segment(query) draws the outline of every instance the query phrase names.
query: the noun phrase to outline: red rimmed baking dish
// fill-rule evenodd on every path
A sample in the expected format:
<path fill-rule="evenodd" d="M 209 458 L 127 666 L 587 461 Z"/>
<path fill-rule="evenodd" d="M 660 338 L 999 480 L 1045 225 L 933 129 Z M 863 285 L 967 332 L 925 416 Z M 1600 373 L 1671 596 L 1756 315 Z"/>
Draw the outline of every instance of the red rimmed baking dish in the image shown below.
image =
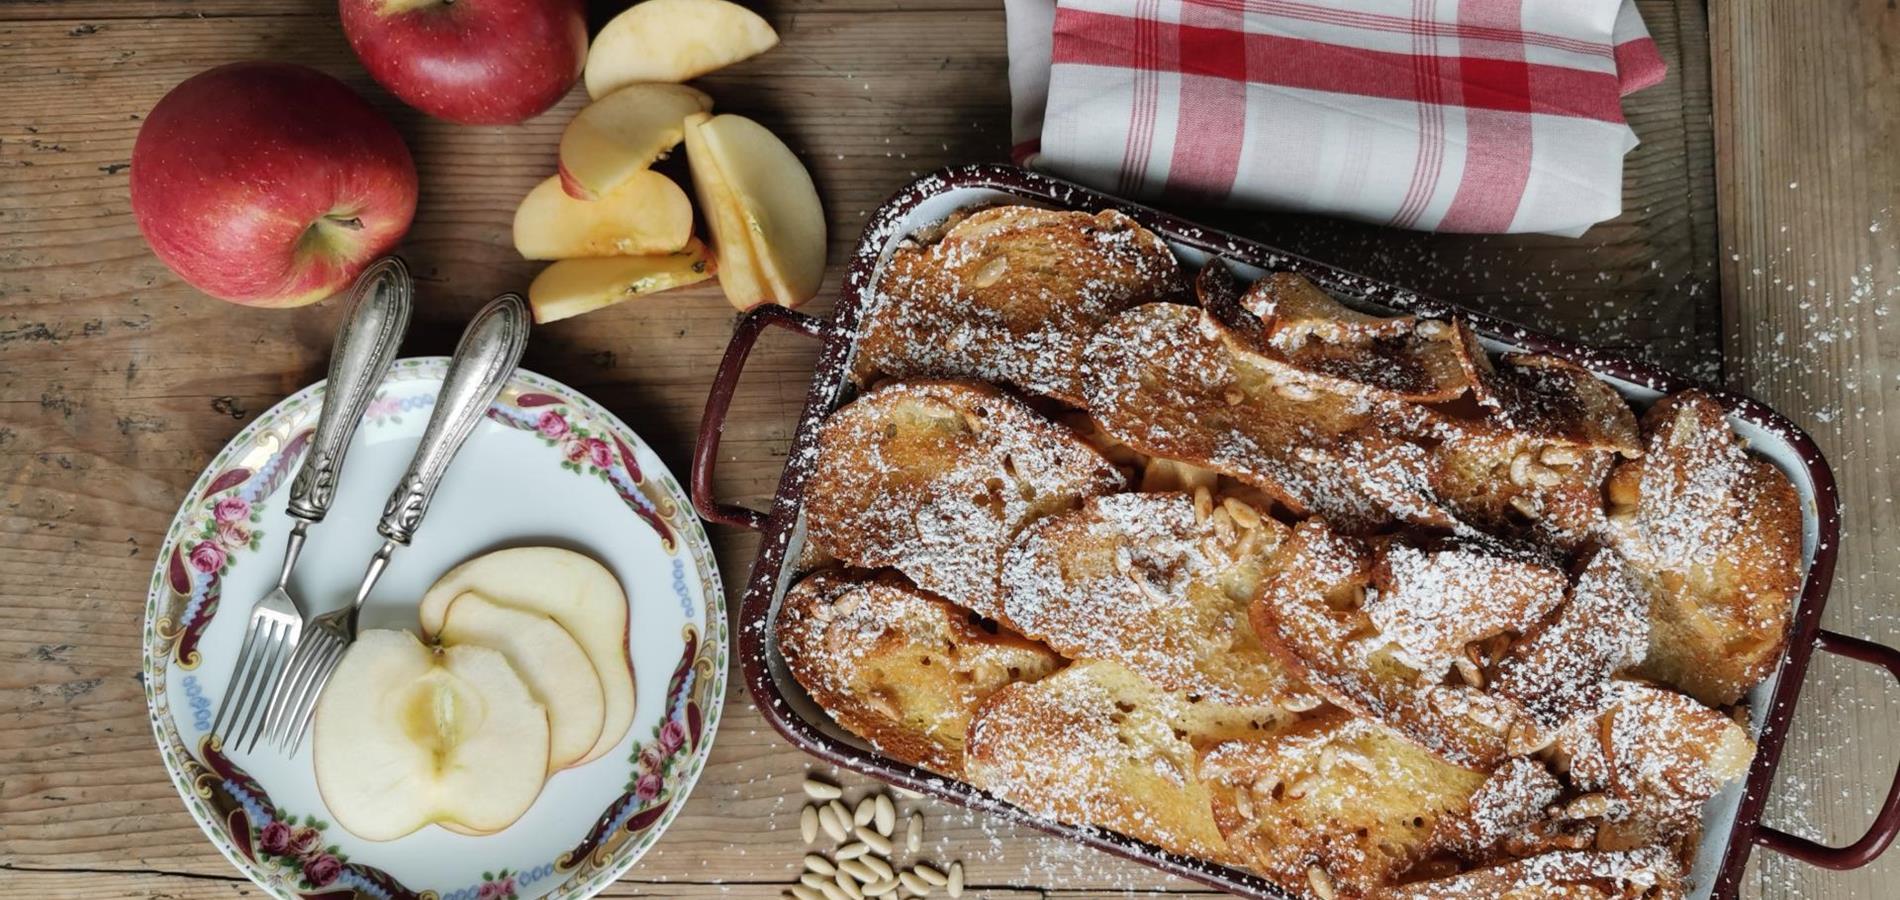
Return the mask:
<path fill-rule="evenodd" d="M 883 261 L 900 238 L 967 206 L 1000 203 L 1126 213 L 1167 240 L 1189 267 L 1218 255 L 1249 279 L 1264 270 L 1296 271 L 1341 298 L 1370 310 L 1456 316 L 1472 324 L 1491 350 L 1521 350 L 1555 355 L 1586 367 L 1620 390 L 1639 409 L 1663 394 L 1701 385 L 1654 367 L 1536 333 L 1251 241 L 1045 176 L 1000 164 L 951 168 L 918 180 L 885 203 L 871 219 L 850 264 L 831 322 L 774 306 L 757 308 L 741 320 L 722 360 L 704 411 L 692 469 L 692 496 L 698 512 L 709 521 L 761 531 L 763 539 L 740 606 L 739 649 L 747 685 L 766 719 L 789 740 L 820 759 L 894 784 L 1001 815 L 1238 895 L 1283 900 L 1293 895 L 1247 872 L 1173 854 L 1112 832 L 1043 820 L 978 789 L 883 756 L 830 721 L 789 675 L 772 637 L 777 604 L 791 582 L 804 537 L 800 504 L 820 420 L 850 396 L 849 370 L 858 321 Z M 1749 853 L 1757 844 L 1828 869 L 1857 868 L 1879 856 L 1900 831 L 1900 774 L 1892 785 L 1870 830 L 1847 847 L 1830 847 L 1764 826 L 1759 822 L 1811 655 L 1819 649 L 1884 667 L 1900 680 L 1900 650 L 1819 629 L 1838 547 L 1839 503 L 1832 472 L 1811 439 L 1794 424 L 1753 399 L 1712 391 L 1750 447 L 1788 473 L 1802 499 L 1806 572 L 1788 651 L 1774 675 L 1748 695 L 1759 752 L 1745 781 L 1711 800 L 1704 812 L 1705 831 L 1692 875 L 1698 896 L 1733 897 Z M 717 502 L 713 495 L 713 469 L 726 414 L 750 349 L 767 326 L 781 327 L 824 342 L 808 397 L 770 513 Z"/>

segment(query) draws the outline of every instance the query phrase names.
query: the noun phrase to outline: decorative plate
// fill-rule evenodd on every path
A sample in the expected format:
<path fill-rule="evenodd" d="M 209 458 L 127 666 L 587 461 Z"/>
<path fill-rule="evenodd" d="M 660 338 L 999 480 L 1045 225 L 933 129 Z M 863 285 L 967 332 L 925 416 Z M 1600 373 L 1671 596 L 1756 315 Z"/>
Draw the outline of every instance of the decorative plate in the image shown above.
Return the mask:
<path fill-rule="evenodd" d="M 272 895 L 280 898 L 474 900 L 589 897 L 633 865 L 675 817 L 704 765 L 723 701 L 728 654 L 724 597 L 711 549 L 684 491 L 649 447 L 619 420 L 571 388 L 522 370 L 517 372 L 453 463 L 413 544 L 399 550 L 361 614 L 364 627 L 417 628 L 416 601 L 437 576 L 466 558 L 504 546 L 553 544 L 586 552 L 614 570 L 627 590 L 638 703 L 633 724 L 615 752 L 553 776 L 534 805 L 516 824 L 494 835 L 469 838 L 431 825 L 393 842 L 366 842 L 331 824 L 314 782 L 308 739 L 293 759 L 260 746 L 252 754 L 218 746 L 206 736 L 254 601 L 274 584 L 289 527 L 284 494 L 316 423 L 325 385 L 312 385 L 271 408 L 237 435 L 198 478 L 167 533 L 151 582 L 144 623 L 143 672 L 151 720 L 165 764 L 191 813 L 224 856 Z M 413 452 L 439 389 L 445 358 L 398 360 L 374 398 L 352 444 L 331 513 L 313 529 L 291 584 L 292 593 L 321 610 L 345 605 L 377 545 L 376 518 Z"/>

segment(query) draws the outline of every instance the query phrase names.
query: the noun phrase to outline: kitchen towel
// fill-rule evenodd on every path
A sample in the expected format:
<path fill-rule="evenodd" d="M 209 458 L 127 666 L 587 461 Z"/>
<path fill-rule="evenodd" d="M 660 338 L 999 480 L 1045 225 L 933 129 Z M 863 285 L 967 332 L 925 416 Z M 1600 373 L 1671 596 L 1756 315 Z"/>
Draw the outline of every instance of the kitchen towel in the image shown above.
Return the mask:
<path fill-rule="evenodd" d="M 1620 213 L 1623 157 L 1638 142 L 1622 116 L 1621 97 L 1662 81 L 1667 69 L 1632 0 L 1007 0 L 1014 155 L 1020 163 L 1123 195 L 1325 213 L 1410 229 L 1484 233 L 1539 232 L 1575 235 Z"/>

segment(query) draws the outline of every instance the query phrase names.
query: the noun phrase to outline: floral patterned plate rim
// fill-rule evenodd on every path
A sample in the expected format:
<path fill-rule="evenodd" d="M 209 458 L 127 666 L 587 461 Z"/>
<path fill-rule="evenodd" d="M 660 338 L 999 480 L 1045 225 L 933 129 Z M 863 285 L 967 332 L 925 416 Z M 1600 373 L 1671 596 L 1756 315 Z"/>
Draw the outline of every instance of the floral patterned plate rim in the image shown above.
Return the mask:
<path fill-rule="evenodd" d="M 310 742 L 293 758 L 225 749 L 206 734 L 252 603 L 274 580 L 287 530 L 283 494 L 314 428 L 325 388 L 321 381 L 284 399 L 251 422 L 218 453 L 187 494 L 161 546 L 148 592 L 143 635 L 143 678 L 153 729 L 168 772 L 193 816 L 224 856 L 272 895 L 279 898 L 477 900 L 589 897 L 636 863 L 677 815 L 708 756 L 723 701 L 729 649 L 723 590 L 708 539 L 681 486 L 653 451 L 618 418 L 566 385 L 524 370 L 516 373 L 453 465 L 414 545 L 400 551 L 363 612 L 366 627 L 415 627 L 414 597 L 443 570 L 464 558 L 502 546 L 548 542 L 588 552 L 613 569 L 627 588 L 638 701 L 634 723 L 618 749 L 584 766 L 555 774 L 533 808 L 513 827 L 486 837 L 456 835 L 432 826 L 390 843 L 365 842 L 330 824 L 310 770 Z M 302 597 L 344 598 L 378 539 L 372 526 L 434 403 L 445 358 L 400 359 L 385 378 L 350 448 L 332 514 L 314 529 L 291 588 Z"/>

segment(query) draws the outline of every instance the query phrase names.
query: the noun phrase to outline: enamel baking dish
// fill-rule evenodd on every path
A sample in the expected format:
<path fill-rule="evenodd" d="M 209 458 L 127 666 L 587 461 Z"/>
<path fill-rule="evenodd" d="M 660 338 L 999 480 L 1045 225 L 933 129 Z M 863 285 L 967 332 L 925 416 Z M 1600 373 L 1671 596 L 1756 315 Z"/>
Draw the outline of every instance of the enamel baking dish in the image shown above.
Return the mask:
<path fill-rule="evenodd" d="M 965 207 L 1009 203 L 1092 211 L 1115 208 L 1167 239 L 1189 270 L 1218 255 L 1247 280 L 1267 270 L 1298 271 L 1334 295 L 1369 311 L 1456 316 L 1473 325 L 1491 351 L 1528 351 L 1554 355 L 1584 366 L 1621 391 L 1639 410 L 1663 394 L 1701 385 L 1681 376 L 1524 329 L 1074 185 L 1009 166 L 977 165 L 944 170 L 913 183 L 877 209 L 861 239 L 830 322 L 772 305 L 756 308 L 740 322 L 721 363 L 704 411 L 693 464 L 692 493 L 697 511 L 709 521 L 761 531 L 763 539 L 740 605 L 739 652 L 746 683 L 765 718 L 789 740 L 817 758 L 893 784 L 1000 815 L 1237 895 L 1284 900 L 1292 895 L 1248 872 L 1171 854 L 1113 832 L 1043 820 L 975 788 L 881 755 L 833 723 L 790 677 L 772 637 L 779 599 L 792 582 L 804 538 L 801 501 L 820 420 L 852 395 L 848 376 L 858 321 L 881 266 L 898 240 Z M 1818 649 L 1878 665 L 1900 679 L 1900 650 L 1819 629 L 1838 547 L 1839 500 L 1831 470 L 1808 435 L 1778 413 L 1744 396 L 1714 391 L 1734 427 L 1755 451 L 1788 473 L 1803 503 L 1805 581 L 1796 608 L 1789 648 L 1776 673 L 1748 696 L 1759 752 L 1745 781 L 1711 800 L 1704 812 L 1705 831 L 1692 874 L 1696 897 L 1733 898 L 1749 854 L 1757 844 L 1828 869 L 1859 868 L 1876 858 L 1900 831 L 1900 776 L 1891 787 L 1870 830 L 1848 846 L 1829 847 L 1761 825 L 1760 820 L 1811 655 Z M 750 349 L 767 326 L 781 327 L 823 343 L 807 399 L 771 509 L 763 512 L 716 501 L 713 468 L 727 410 Z"/>

